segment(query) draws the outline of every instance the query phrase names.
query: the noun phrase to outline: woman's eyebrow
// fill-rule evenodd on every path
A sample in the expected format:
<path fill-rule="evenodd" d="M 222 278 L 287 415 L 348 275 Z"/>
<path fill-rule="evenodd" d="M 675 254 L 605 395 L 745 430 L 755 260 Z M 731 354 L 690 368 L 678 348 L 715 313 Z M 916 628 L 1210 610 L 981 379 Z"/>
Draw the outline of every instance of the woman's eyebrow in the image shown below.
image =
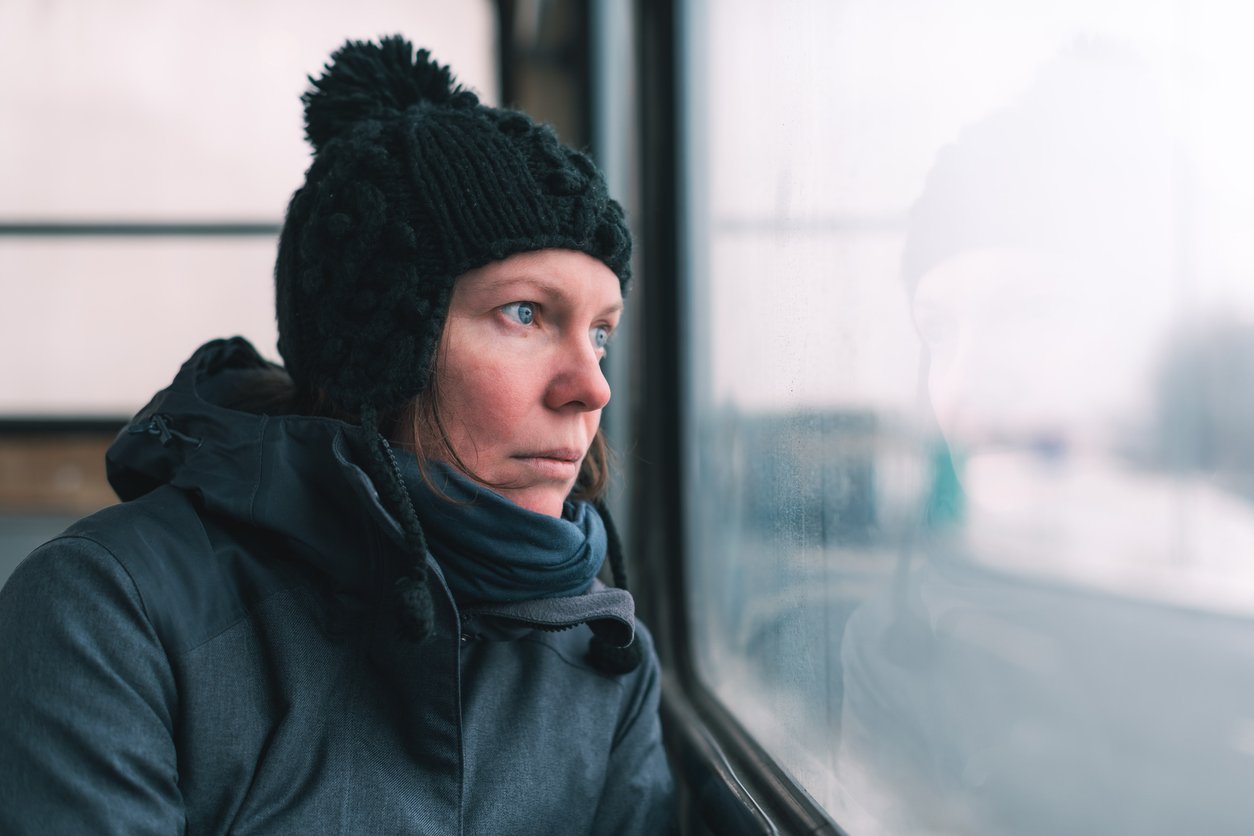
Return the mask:
<path fill-rule="evenodd" d="M 509 288 L 513 286 L 524 286 L 536 290 L 563 304 L 571 302 L 571 296 L 564 288 L 539 279 L 527 277 L 507 277 L 489 281 L 485 286 L 485 290 L 491 292 Z M 621 312 L 625 307 L 624 302 L 620 299 L 602 309 L 598 314 L 603 316 Z"/>
<path fill-rule="evenodd" d="M 484 290 L 495 291 L 523 285 L 541 292 L 558 301 L 564 302 L 569 301 L 569 295 L 565 289 L 538 279 L 523 277 L 507 278 L 509 277 L 489 281 Z"/>

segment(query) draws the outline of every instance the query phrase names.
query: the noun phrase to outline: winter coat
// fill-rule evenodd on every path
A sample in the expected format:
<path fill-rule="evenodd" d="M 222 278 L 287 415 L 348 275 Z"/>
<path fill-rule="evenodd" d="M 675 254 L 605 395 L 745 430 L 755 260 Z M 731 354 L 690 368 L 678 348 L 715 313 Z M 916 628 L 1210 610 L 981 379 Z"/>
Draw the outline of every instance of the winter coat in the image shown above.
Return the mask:
<path fill-rule="evenodd" d="M 497 605 L 459 613 L 434 561 L 428 561 L 437 613 L 435 634 L 417 646 L 397 636 L 395 582 L 405 568 L 400 528 L 382 506 L 364 470 L 359 431 L 341 422 L 316 417 L 255 415 L 215 405 L 264 363 L 242 339 L 206 344 L 120 436 L 107 456 L 111 481 L 124 502 L 81 520 L 20 564 L 0 595 L 0 833 L 162 834 L 651 834 L 665 831 L 671 818 L 672 781 L 660 742 L 659 669 L 649 633 L 635 619 L 629 593 L 597 585 L 581 596 Z M 584 661 L 593 629 L 613 643 L 642 642 L 645 662 L 631 674 L 606 675 Z"/>

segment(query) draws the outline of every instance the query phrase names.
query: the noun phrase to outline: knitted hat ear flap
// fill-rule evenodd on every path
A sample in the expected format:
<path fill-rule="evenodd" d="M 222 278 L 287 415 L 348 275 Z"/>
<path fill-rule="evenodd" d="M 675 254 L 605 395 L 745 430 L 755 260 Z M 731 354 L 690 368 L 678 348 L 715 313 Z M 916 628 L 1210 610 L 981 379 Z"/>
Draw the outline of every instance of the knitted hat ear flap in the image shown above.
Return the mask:
<path fill-rule="evenodd" d="M 594 635 L 590 642 L 586 660 L 594 667 L 603 672 L 613 674 L 625 674 L 634 670 L 644 661 L 640 643 L 634 640 L 625 647 L 618 647 L 607 642 L 599 636 Z M 628 589 L 627 578 L 621 540 L 611 516 L 603 500 L 598 498 L 593 503 L 604 524 L 607 535 L 607 553 L 615 586 L 624 590 Z"/>
<path fill-rule="evenodd" d="M 408 572 L 396 580 L 395 587 L 399 602 L 398 632 L 402 638 L 415 643 L 421 642 L 434 632 L 434 607 L 429 588 L 426 560 L 428 552 L 424 534 L 401 476 L 399 467 L 389 444 L 379 431 L 377 410 L 372 405 L 364 405 L 361 410 L 361 426 L 372 477 L 385 504 L 385 508 L 396 516 L 404 534 L 406 550 L 411 562 Z"/>

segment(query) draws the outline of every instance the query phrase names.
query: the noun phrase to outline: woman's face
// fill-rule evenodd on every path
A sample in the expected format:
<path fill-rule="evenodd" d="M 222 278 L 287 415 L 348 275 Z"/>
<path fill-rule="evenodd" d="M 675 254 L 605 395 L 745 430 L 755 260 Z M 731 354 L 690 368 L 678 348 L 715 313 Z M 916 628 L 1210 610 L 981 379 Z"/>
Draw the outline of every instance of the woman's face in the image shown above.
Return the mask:
<path fill-rule="evenodd" d="M 508 498 L 526 509 L 558 517 L 599 425 L 601 412 L 611 394 L 599 365 L 608 339 L 619 321 L 623 302 L 618 278 L 604 263 L 584 253 L 566 250 L 545 250 L 515 255 L 463 274 L 455 283 L 435 371 L 441 421 L 450 447 L 473 474 Z M 439 458 L 431 427 L 418 427 L 425 448 Z"/>
<path fill-rule="evenodd" d="M 964 252 L 941 263 L 921 278 L 912 301 L 915 321 L 930 350 L 928 389 L 943 433 L 954 451 L 972 455 L 982 448 L 1037 448 L 1044 442 L 1091 443 L 1111 420 L 1135 407 L 1138 389 L 1154 356 L 1161 329 L 1150 278 L 1140 272 L 1128 278 L 1108 268 L 1025 251 L 985 249 Z"/>

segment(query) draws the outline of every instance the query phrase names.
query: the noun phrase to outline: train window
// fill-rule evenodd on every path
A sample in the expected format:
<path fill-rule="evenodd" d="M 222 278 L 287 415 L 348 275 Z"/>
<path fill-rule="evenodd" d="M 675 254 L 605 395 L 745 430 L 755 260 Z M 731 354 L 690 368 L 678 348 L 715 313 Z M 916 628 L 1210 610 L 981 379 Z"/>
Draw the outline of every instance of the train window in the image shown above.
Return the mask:
<path fill-rule="evenodd" d="M 1254 270 L 1254 56 L 1247 43 L 1254 16 L 1242 2 L 859 0 L 772 3 L 691 0 L 681 5 L 685 292 L 683 303 L 685 591 L 697 679 L 762 747 L 848 833 L 1237 833 L 1254 823 L 1248 796 L 1254 768 Z"/>
<path fill-rule="evenodd" d="M 12 82 L 0 90 L 0 356 L 0 417 L 129 416 L 170 379 L 181 361 L 205 340 L 241 333 L 276 360 L 272 280 L 276 236 L 288 201 L 308 164 L 299 96 L 331 51 L 347 38 L 367 38 L 398 31 L 418 39 L 488 101 L 496 101 L 495 9 L 489 1 L 446 4 L 372 0 L 311 11 L 300 3 L 276 2 L 228 7 L 213 3 L 169 4 L 148 0 L 118 6 L 72 1 L 13 0 L 0 7 L 0 67 Z"/>

